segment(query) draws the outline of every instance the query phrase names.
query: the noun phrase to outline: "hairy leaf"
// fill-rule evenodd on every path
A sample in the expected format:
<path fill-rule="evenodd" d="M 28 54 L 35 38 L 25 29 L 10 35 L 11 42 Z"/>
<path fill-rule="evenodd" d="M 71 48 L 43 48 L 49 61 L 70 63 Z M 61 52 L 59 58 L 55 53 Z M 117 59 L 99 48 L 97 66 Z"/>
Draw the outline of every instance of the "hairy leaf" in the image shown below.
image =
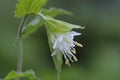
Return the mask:
<path fill-rule="evenodd" d="M 15 17 L 20 17 L 30 14 L 38 14 L 43 6 L 44 6 L 47 1 L 48 0 L 18 0 L 18 2 L 16 6 Z"/>

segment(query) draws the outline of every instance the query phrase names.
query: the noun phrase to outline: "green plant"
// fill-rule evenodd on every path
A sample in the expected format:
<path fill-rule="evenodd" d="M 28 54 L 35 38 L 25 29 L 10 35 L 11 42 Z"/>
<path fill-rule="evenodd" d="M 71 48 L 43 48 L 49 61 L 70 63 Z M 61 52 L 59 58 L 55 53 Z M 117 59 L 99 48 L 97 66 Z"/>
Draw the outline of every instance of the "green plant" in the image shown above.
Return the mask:
<path fill-rule="evenodd" d="M 36 31 L 39 28 L 44 24 L 47 31 L 49 44 L 51 52 L 51 55 L 53 59 L 55 66 L 55 67 L 57 71 L 57 80 L 60 80 L 61 70 L 62 65 L 63 61 L 63 56 L 65 59 L 65 64 L 69 65 L 70 66 L 69 60 L 72 62 L 77 61 L 77 58 L 75 57 L 76 51 L 74 47 L 76 46 L 83 47 L 82 44 L 78 43 L 78 42 L 73 40 L 74 36 L 81 35 L 81 34 L 74 31 L 72 31 L 72 29 L 77 28 L 83 29 L 85 28 L 78 25 L 71 24 L 60 20 L 54 19 L 57 16 L 62 14 L 71 15 L 72 13 L 68 11 L 62 9 L 58 9 L 54 8 L 47 9 L 41 8 L 46 4 L 47 0 L 18 0 L 18 2 L 16 6 L 15 15 L 16 18 L 22 18 L 22 19 L 18 28 L 17 42 L 18 44 L 18 58 L 17 71 L 12 71 L 3 79 L 6 80 L 10 80 L 14 79 L 19 80 L 23 78 L 27 78 L 31 80 L 40 80 L 35 74 L 33 70 L 28 70 L 24 72 L 22 70 L 22 58 L 23 54 L 22 45 L 22 39 L 25 38 Z M 26 22 L 30 15 L 34 15 L 35 17 L 35 18 L 26 24 Z"/>

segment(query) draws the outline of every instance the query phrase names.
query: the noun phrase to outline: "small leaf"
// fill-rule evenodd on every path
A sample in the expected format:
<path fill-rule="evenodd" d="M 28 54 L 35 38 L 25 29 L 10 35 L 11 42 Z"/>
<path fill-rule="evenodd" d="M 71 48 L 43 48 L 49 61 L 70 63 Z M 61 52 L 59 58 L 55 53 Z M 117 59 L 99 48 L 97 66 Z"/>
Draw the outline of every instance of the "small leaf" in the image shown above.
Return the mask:
<path fill-rule="evenodd" d="M 14 71 L 11 71 L 5 78 L 4 80 L 10 80 L 16 78 L 18 78 L 19 75 Z"/>
<path fill-rule="evenodd" d="M 39 17 L 41 16 L 38 16 L 29 23 L 23 27 L 22 32 L 22 37 L 25 38 L 36 31 L 38 28 L 42 26 L 43 22 L 41 18 Z"/>
<path fill-rule="evenodd" d="M 18 0 L 18 4 L 16 6 L 15 17 L 20 17 L 30 14 L 38 14 L 43 6 L 44 6 L 47 1 L 48 0 Z"/>
<path fill-rule="evenodd" d="M 5 77 L 6 78 L 2 80 L 10 80 L 18 78 L 27 78 L 31 80 L 41 80 L 39 78 L 35 76 L 35 74 L 33 70 L 28 70 L 25 72 L 18 73 L 14 71 L 12 71 Z"/>
<path fill-rule="evenodd" d="M 24 26 L 23 30 L 22 31 L 22 37 L 25 38 L 36 31 L 37 29 L 43 25 L 43 22 L 40 16 L 38 16 L 31 21 L 31 22 Z M 62 14 L 71 15 L 72 13 L 68 11 L 61 9 L 51 8 L 49 9 L 42 9 L 41 12 L 42 13 L 45 15 L 53 17 L 53 18 L 57 16 Z"/>

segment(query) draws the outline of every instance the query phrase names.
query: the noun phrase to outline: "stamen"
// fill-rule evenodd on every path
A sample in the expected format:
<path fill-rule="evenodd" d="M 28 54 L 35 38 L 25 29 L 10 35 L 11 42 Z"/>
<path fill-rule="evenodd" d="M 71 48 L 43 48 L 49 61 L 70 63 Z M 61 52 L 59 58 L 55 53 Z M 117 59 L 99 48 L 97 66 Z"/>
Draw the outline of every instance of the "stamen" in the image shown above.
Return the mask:
<path fill-rule="evenodd" d="M 71 52 L 72 51 L 75 55 L 76 53 L 76 52 L 75 48 L 72 48 Z"/>
<path fill-rule="evenodd" d="M 65 54 L 63 53 L 65 60 L 67 60 L 67 58 Z"/>
<path fill-rule="evenodd" d="M 77 58 L 69 51 L 68 54 L 66 54 L 68 56 L 69 60 L 71 60 L 71 62 L 78 61 Z M 73 57 L 73 59 L 72 58 Z M 74 59 L 74 60 L 73 60 Z"/>
<path fill-rule="evenodd" d="M 76 62 L 77 61 L 79 60 L 75 57 L 77 56 L 73 56 L 73 58 Z"/>
<path fill-rule="evenodd" d="M 82 27 L 81 28 L 81 29 L 85 29 L 85 26 L 84 26 Z"/>
<path fill-rule="evenodd" d="M 72 60 L 73 59 L 69 57 L 69 59 L 72 61 L 70 62 L 75 62 Z"/>
<path fill-rule="evenodd" d="M 80 47 L 82 47 L 84 46 L 76 41 L 74 41 L 74 44 Z"/>
<path fill-rule="evenodd" d="M 69 60 L 67 59 L 66 58 L 65 64 L 69 66 L 70 66 Z"/>

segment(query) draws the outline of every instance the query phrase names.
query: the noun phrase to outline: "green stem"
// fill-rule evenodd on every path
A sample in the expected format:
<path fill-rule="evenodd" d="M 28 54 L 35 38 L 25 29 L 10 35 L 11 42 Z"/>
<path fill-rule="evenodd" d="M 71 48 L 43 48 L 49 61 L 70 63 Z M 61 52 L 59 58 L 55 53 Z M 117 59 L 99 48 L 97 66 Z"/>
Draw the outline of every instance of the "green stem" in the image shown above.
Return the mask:
<path fill-rule="evenodd" d="M 60 80 L 61 76 L 61 71 L 59 72 L 57 72 L 57 80 Z"/>
<path fill-rule="evenodd" d="M 22 36 L 21 38 L 22 29 L 25 23 L 27 16 L 24 16 L 22 19 L 18 28 L 18 33 L 17 37 L 18 43 L 18 60 L 17 67 L 17 71 L 19 74 L 22 70 L 22 63 L 23 55 L 22 42 Z"/>
<path fill-rule="evenodd" d="M 57 71 L 57 80 L 61 80 L 61 73 L 62 61 L 62 55 L 61 57 L 61 61 L 58 61 L 56 56 L 54 56 L 52 57 L 55 65 L 55 67 Z"/>

